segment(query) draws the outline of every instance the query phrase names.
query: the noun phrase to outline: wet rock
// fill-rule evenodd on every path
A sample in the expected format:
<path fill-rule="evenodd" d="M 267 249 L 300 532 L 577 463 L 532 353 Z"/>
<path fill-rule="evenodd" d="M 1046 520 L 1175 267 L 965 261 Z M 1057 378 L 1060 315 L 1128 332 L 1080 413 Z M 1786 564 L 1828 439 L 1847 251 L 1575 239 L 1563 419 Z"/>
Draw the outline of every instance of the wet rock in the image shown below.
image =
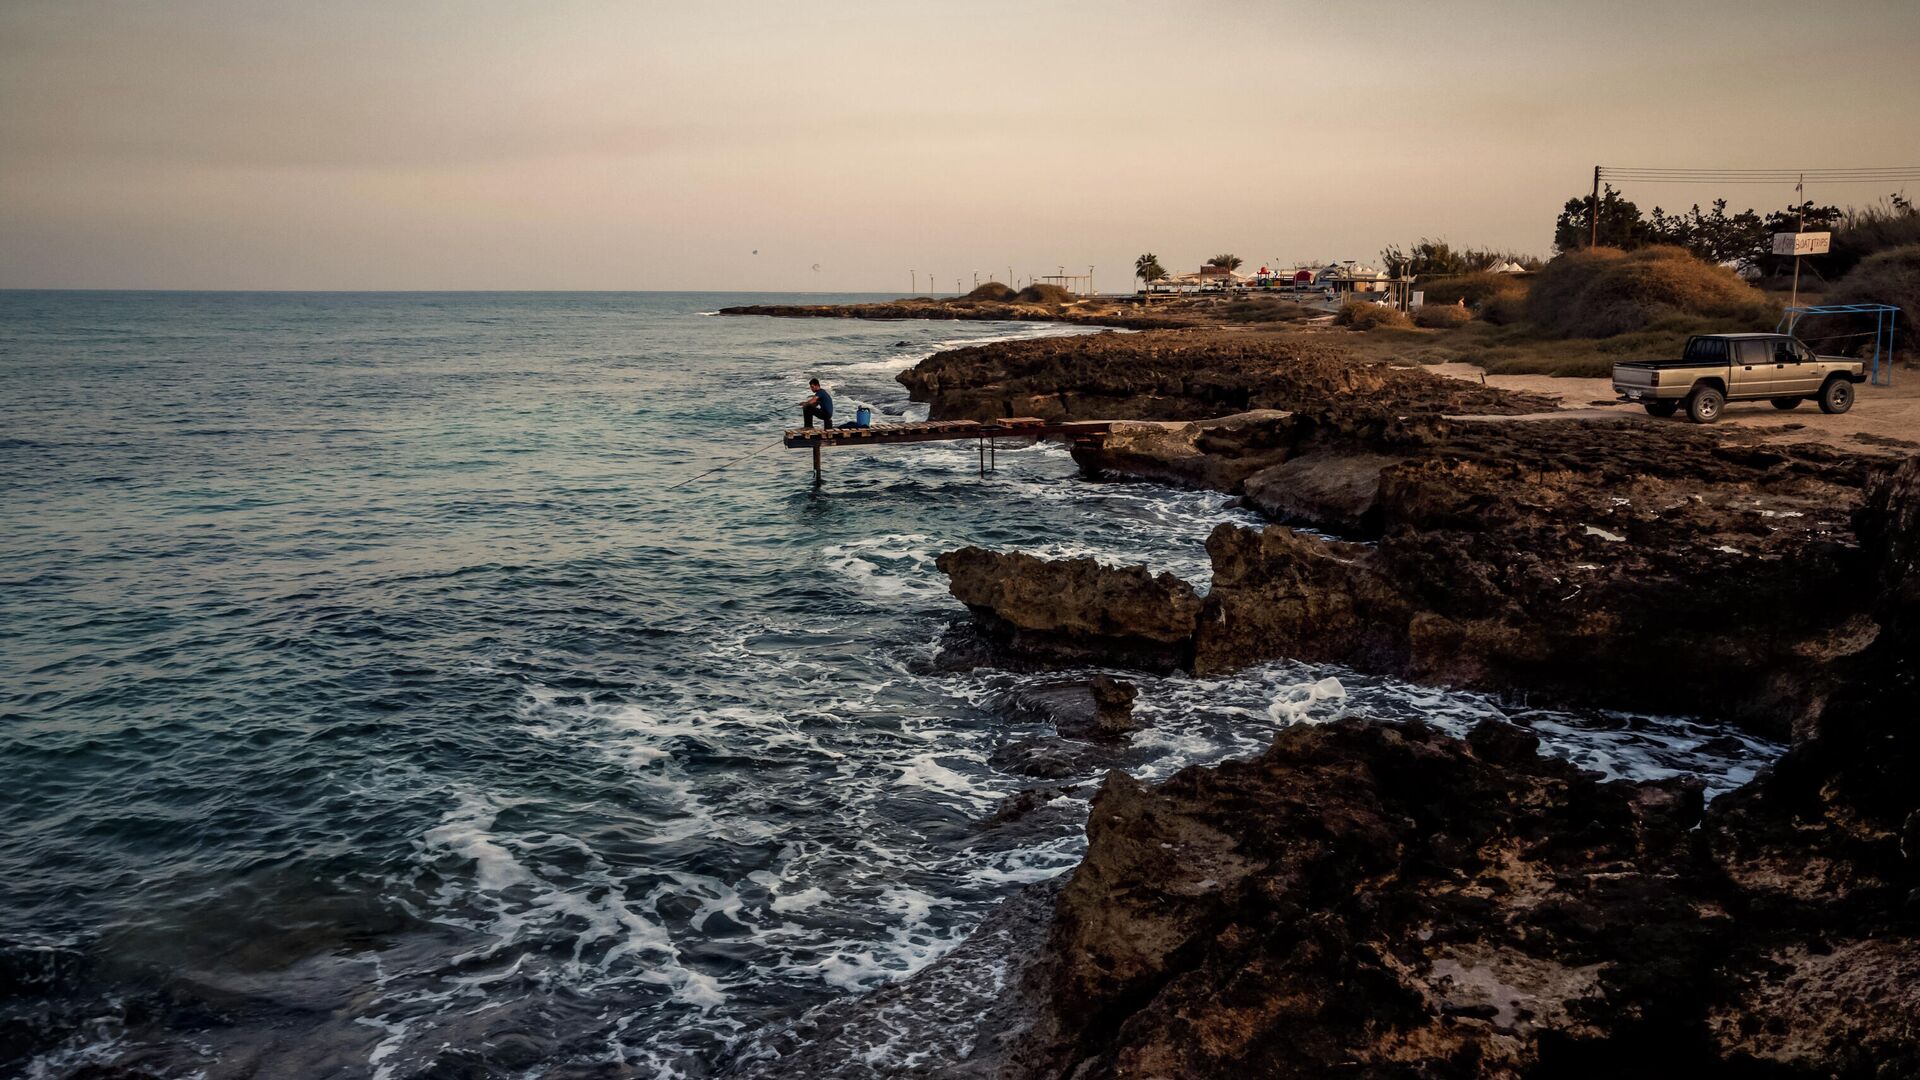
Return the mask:
<path fill-rule="evenodd" d="M 1133 684 L 1107 675 L 1098 675 L 1090 678 L 1060 682 L 1043 682 L 1019 686 L 1005 695 L 1005 707 L 1017 717 L 1051 723 L 1063 738 L 1103 740 L 1122 739 L 1138 727 L 1132 715 L 1132 705 L 1138 691 Z"/>
<path fill-rule="evenodd" d="M 1083 741 L 1072 741 L 1060 738 L 1039 738 L 1013 741 L 997 749 L 990 757 L 990 764 L 1003 772 L 1045 780 L 1065 779 L 1086 774 L 1096 768 L 1103 754 L 1096 746 Z"/>
<path fill-rule="evenodd" d="M 1078 789 L 1070 786 L 1045 786 L 1026 788 L 1004 798 L 987 817 L 979 823 L 982 829 L 992 829 L 1016 823 L 1044 809 L 1059 799 L 1071 797 Z"/>
<path fill-rule="evenodd" d="M 1068 665 L 1094 661 L 1168 671 L 1185 663 L 1194 624 L 1202 605 L 1191 585 L 1170 574 L 1153 575 L 1143 567 L 1111 568 L 1089 558 L 1046 561 L 1023 553 L 1001 553 L 970 546 L 940 555 L 936 565 L 949 577 L 951 593 L 971 609 L 987 634 L 1009 652 L 1035 662 Z"/>

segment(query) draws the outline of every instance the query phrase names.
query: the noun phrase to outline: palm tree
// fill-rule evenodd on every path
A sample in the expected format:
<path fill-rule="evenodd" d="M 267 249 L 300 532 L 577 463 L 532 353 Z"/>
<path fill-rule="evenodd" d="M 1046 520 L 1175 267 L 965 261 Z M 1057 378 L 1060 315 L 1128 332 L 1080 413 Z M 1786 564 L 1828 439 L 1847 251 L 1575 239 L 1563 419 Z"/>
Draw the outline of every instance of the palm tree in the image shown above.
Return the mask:
<path fill-rule="evenodd" d="M 1209 259 L 1207 265 L 1221 268 L 1230 271 L 1236 270 L 1243 262 L 1242 258 L 1232 254 L 1220 254 Z"/>
<path fill-rule="evenodd" d="M 1136 276 L 1142 279 L 1145 285 L 1149 288 L 1154 281 L 1166 278 L 1168 274 L 1157 258 L 1156 254 L 1146 253 L 1137 258 L 1135 265 Z"/>

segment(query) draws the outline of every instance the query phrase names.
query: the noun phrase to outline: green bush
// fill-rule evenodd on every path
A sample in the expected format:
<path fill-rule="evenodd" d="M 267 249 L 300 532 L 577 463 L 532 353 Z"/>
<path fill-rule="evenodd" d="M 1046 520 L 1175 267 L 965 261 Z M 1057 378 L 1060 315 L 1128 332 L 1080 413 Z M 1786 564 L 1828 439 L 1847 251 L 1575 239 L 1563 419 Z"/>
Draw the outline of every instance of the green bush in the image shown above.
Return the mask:
<path fill-rule="evenodd" d="M 1344 304 L 1335 317 L 1335 324 L 1362 331 L 1387 328 L 1410 328 L 1411 322 L 1405 314 L 1394 308 L 1364 301 L 1350 300 Z"/>
<path fill-rule="evenodd" d="M 1674 321 L 1712 320 L 1754 330 L 1770 330 L 1778 319 L 1779 307 L 1730 270 L 1704 262 L 1680 247 L 1654 246 L 1626 252 L 1610 248 L 1588 249 L 1562 254 L 1544 267 L 1531 287 L 1526 304 L 1527 317 L 1541 330 L 1564 337 L 1608 337 L 1643 330 Z"/>
<path fill-rule="evenodd" d="M 1453 329 L 1466 325 L 1472 318 L 1471 312 L 1461 303 L 1445 303 L 1439 304 L 1427 303 L 1413 312 L 1413 320 L 1416 325 L 1424 328 L 1441 329 Z"/>

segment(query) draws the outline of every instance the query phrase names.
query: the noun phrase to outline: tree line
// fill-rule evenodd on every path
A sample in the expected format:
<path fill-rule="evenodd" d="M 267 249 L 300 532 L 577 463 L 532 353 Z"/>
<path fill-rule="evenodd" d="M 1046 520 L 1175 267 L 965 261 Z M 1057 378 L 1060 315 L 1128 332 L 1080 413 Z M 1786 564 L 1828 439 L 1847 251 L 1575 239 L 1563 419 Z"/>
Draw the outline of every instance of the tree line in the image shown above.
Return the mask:
<path fill-rule="evenodd" d="M 1791 272 L 1793 258 L 1772 254 L 1772 235 L 1803 230 L 1835 232 L 1832 252 L 1822 260 L 1824 274 L 1843 274 L 1862 258 L 1895 242 L 1920 241 L 1920 213 L 1908 198 L 1896 193 L 1881 203 L 1863 208 L 1842 208 L 1808 201 L 1763 214 L 1751 208 L 1731 213 L 1727 198 L 1714 199 L 1705 210 L 1698 204 L 1673 214 L 1656 205 L 1648 214 L 1607 184 L 1599 198 L 1597 244 L 1629 250 L 1656 245 L 1678 246 L 1709 262 L 1732 265 L 1767 276 Z M 1589 194 L 1568 199 L 1555 222 L 1554 248 L 1561 253 L 1585 249 L 1594 239 L 1595 198 Z"/>

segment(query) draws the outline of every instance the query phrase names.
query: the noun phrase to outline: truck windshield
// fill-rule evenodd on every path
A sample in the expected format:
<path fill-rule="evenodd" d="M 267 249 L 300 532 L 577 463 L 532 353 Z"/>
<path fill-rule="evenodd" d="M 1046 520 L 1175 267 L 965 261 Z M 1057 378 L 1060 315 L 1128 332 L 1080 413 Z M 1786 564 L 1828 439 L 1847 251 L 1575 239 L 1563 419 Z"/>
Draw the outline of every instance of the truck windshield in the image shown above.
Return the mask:
<path fill-rule="evenodd" d="M 1729 360 L 1728 343 L 1724 338 L 1710 337 L 1694 337 L 1689 340 L 1682 358 L 1689 361 L 1701 361 L 1724 362 Z"/>

